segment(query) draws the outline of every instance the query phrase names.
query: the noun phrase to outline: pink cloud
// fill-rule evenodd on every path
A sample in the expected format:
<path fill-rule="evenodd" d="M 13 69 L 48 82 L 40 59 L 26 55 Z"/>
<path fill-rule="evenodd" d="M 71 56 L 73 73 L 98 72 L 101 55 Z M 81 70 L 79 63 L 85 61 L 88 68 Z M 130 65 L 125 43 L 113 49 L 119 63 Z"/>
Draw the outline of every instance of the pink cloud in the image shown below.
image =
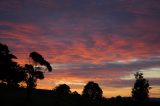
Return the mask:
<path fill-rule="evenodd" d="M 18 58 L 18 62 L 22 64 L 28 63 L 28 56 L 31 51 L 36 51 L 43 55 L 53 66 L 56 64 L 61 64 L 61 69 L 55 69 L 53 74 L 47 75 L 46 80 L 39 86 L 43 87 L 50 88 L 49 84 L 62 81 L 66 82 L 71 81 L 79 83 L 86 83 L 91 80 L 94 80 L 104 86 L 113 86 L 119 83 L 127 83 L 127 87 L 131 82 L 124 82 L 119 78 L 129 74 L 135 70 L 139 70 L 140 68 L 153 67 L 159 67 L 159 58 L 160 50 L 159 42 L 160 42 L 159 31 L 160 25 L 158 15 L 159 6 L 157 1 L 152 2 L 148 1 L 139 1 L 135 0 L 123 1 L 96 2 L 85 2 L 85 4 L 77 3 L 71 0 L 68 0 L 63 3 L 50 0 L 45 1 L 41 0 L 27 0 L 24 5 L 21 1 L 5 1 L 0 2 L 0 13 L 2 14 L 0 18 L 0 42 L 8 45 L 12 53 L 14 53 Z M 81 90 L 83 86 L 78 86 L 71 84 L 75 89 Z M 153 58 L 157 58 L 158 60 L 152 59 Z M 67 65 L 62 67 L 63 64 Z M 136 60 L 138 61 L 131 61 Z"/>

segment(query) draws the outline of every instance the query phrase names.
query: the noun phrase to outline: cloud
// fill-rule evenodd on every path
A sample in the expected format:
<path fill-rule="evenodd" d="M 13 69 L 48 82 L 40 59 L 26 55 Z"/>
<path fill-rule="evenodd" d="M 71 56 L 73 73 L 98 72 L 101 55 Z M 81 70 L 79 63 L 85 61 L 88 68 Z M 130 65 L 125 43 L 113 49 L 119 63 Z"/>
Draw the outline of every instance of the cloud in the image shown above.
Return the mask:
<path fill-rule="evenodd" d="M 160 17 L 159 12 L 159 1 L 155 0 L 140 0 L 142 1 L 134 0 L 122 0 L 118 1 L 114 0 L 110 1 L 102 0 L 98 1 L 86 0 L 60 0 L 21 0 L 23 1 L 15 0 L 14 1 L 8 0 L 0 0 L 0 42 L 8 45 L 11 52 L 18 57 L 18 62 L 22 64 L 28 63 L 28 56 L 31 51 L 36 51 L 43 55 L 49 62 L 53 64 L 54 72 L 46 75 L 47 79 L 43 82 L 41 86 L 45 86 L 49 88 L 49 84 L 52 82 L 65 82 L 72 80 L 77 80 L 72 82 L 68 82 L 69 84 L 87 83 L 87 81 L 94 80 L 103 85 L 114 87 L 122 87 L 126 86 L 128 87 L 132 85 L 133 81 L 120 79 L 125 76 L 132 75 L 135 71 L 152 72 L 151 68 L 155 68 L 159 67 L 160 41 L 159 30 L 160 26 L 159 19 Z M 153 85 L 158 85 L 159 79 L 155 79 L 153 74 L 151 74 Z M 82 89 L 82 86 L 77 88 L 78 90 Z"/>
<path fill-rule="evenodd" d="M 53 64 L 53 68 L 54 72 L 52 73 L 46 74 L 47 78 L 53 78 L 57 79 L 55 81 L 59 79 L 61 81 L 63 79 L 64 82 L 70 81 L 74 81 L 76 80 L 80 83 L 86 83 L 89 81 L 93 81 L 97 82 L 102 85 L 107 86 L 105 85 L 116 87 L 123 87 L 127 86 L 129 87 L 133 85 L 134 79 L 134 73 L 138 71 L 140 71 L 144 73 L 144 77 L 150 80 L 152 86 L 153 85 L 157 85 L 159 84 L 158 80 L 159 82 L 158 69 L 160 68 L 152 68 L 155 67 L 159 67 L 159 65 L 160 59 L 157 57 L 153 57 L 151 58 L 139 60 L 133 60 L 135 61 L 130 60 L 114 62 L 110 62 L 98 64 L 90 64 L 85 63 L 77 64 L 73 63 L 67 64 Z M 156 72 L 157 74 L 157 75 L 155 74 Z M 62 79 L 61 78 L 59 77 L 62 77 Z"/>

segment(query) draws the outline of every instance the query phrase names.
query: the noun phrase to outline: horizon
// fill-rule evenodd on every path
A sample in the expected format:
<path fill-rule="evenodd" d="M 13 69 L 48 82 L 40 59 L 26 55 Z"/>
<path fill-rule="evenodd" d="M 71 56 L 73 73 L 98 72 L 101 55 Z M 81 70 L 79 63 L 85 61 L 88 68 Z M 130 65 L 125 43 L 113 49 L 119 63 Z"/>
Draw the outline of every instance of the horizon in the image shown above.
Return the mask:
<path fill-rule="evenodd" d="M 139 72 L 143 73 L 145 79 L 149 80 L 149 83 L 152 88 L 150 91 L 150 97 L 160 98 L 160 34 L 160 1 L 156 0 L 130 0 L 87 0 L 44 0 L 46 1 L 38 0 L 16 0 L 12 1 L 8 0 L 0 0 L 0 43 L 6 44 L 11 52 L 18 57 L 17 62 L 22 65 L 29 63 L 29 53 L 35 51 L 43 55 L 51 64 L 53 68 L 53 72 L 45 72 L 45 79 L 38 82 L 37 89 L 52 89 L 59 84 L 63 84 L 64 83 L 70 86 L 72 91 L 76 91 L 81 94 L 84 85 L 89 81 L 93 81 L 99 84 L 103 91 L 105 98 L 121 95 L 122 96 L 131 96 L 131 89 L 133 86 L 135 81 L 134 77 L 134 73 Z"/>

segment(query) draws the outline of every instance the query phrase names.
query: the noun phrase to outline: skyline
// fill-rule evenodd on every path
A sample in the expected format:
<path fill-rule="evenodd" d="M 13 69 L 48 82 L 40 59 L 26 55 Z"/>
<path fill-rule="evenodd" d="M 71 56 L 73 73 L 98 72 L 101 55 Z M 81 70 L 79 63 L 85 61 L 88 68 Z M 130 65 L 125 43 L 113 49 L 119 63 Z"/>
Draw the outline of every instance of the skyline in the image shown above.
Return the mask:
<path fill-rule="evenodd" d="M 44 56 L 53 66 L 53 71 L 50 73 L 45 72 L 45 79 L 38 82 L 38 88 L 51 89 L 59 84 L 66 83 L 74 90 L 81 92 L 84 85 L 89 81 L 93 81 L 99 84 L 103 91 L 105 97 L 118 96 L 118 95 L 125 96 L 130 96 L 131 92 L 131 87 L 133 87 L 134 81 L 134 73 L 138 71 L 143 72 L 146 79 L 148 79 L 152 88 L 150 94 L 151 97 L 160 97 L 160 43 L 160 8 L 159 6 L 160 2 L 156 0 L 89 0 L 44 0 L 46 1 L 40 0 L 0 0 L 0 42 L 7 45 L 12 53 L 18 57 L 17 62 L 22 65 L 28 63 L 28 56 L 31 51 L 36 51 Z"/>

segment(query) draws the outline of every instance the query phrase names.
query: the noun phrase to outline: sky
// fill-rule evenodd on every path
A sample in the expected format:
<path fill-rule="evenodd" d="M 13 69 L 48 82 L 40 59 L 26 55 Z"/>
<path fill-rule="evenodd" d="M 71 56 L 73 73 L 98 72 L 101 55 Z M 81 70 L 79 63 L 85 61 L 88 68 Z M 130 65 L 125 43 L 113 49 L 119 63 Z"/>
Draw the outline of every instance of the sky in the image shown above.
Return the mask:
<path fill-rule="evenodd" d="M 106 97 L 119 96 L 117 95 L 126 96 L 131 96 L 131 90 L 135 82 L 134 73 L 138 72 L 142 72 L 152 88 L 150 91 L 150 97 L 160 97 L 160 23 L 160 0 L 0 0 L 0 42 L 7 45 L 12 53 L 18 57 L 16 61 L 20 64 L 27 64 L 29 63 L 28 59 L 29 53 L 35 51 L 41 54 L 52 64 L 53 70 L 52 72 L 45 72 L 45 79 L 38 82 L 37 88 L 44 89 L 52 89 L 57 85 L 65 83 L 69 85 L 72 91 L 82 92 L 83 88 L 88 81 L 93 81 L 99 84 L 103 91 L 103 95 Z"/>

